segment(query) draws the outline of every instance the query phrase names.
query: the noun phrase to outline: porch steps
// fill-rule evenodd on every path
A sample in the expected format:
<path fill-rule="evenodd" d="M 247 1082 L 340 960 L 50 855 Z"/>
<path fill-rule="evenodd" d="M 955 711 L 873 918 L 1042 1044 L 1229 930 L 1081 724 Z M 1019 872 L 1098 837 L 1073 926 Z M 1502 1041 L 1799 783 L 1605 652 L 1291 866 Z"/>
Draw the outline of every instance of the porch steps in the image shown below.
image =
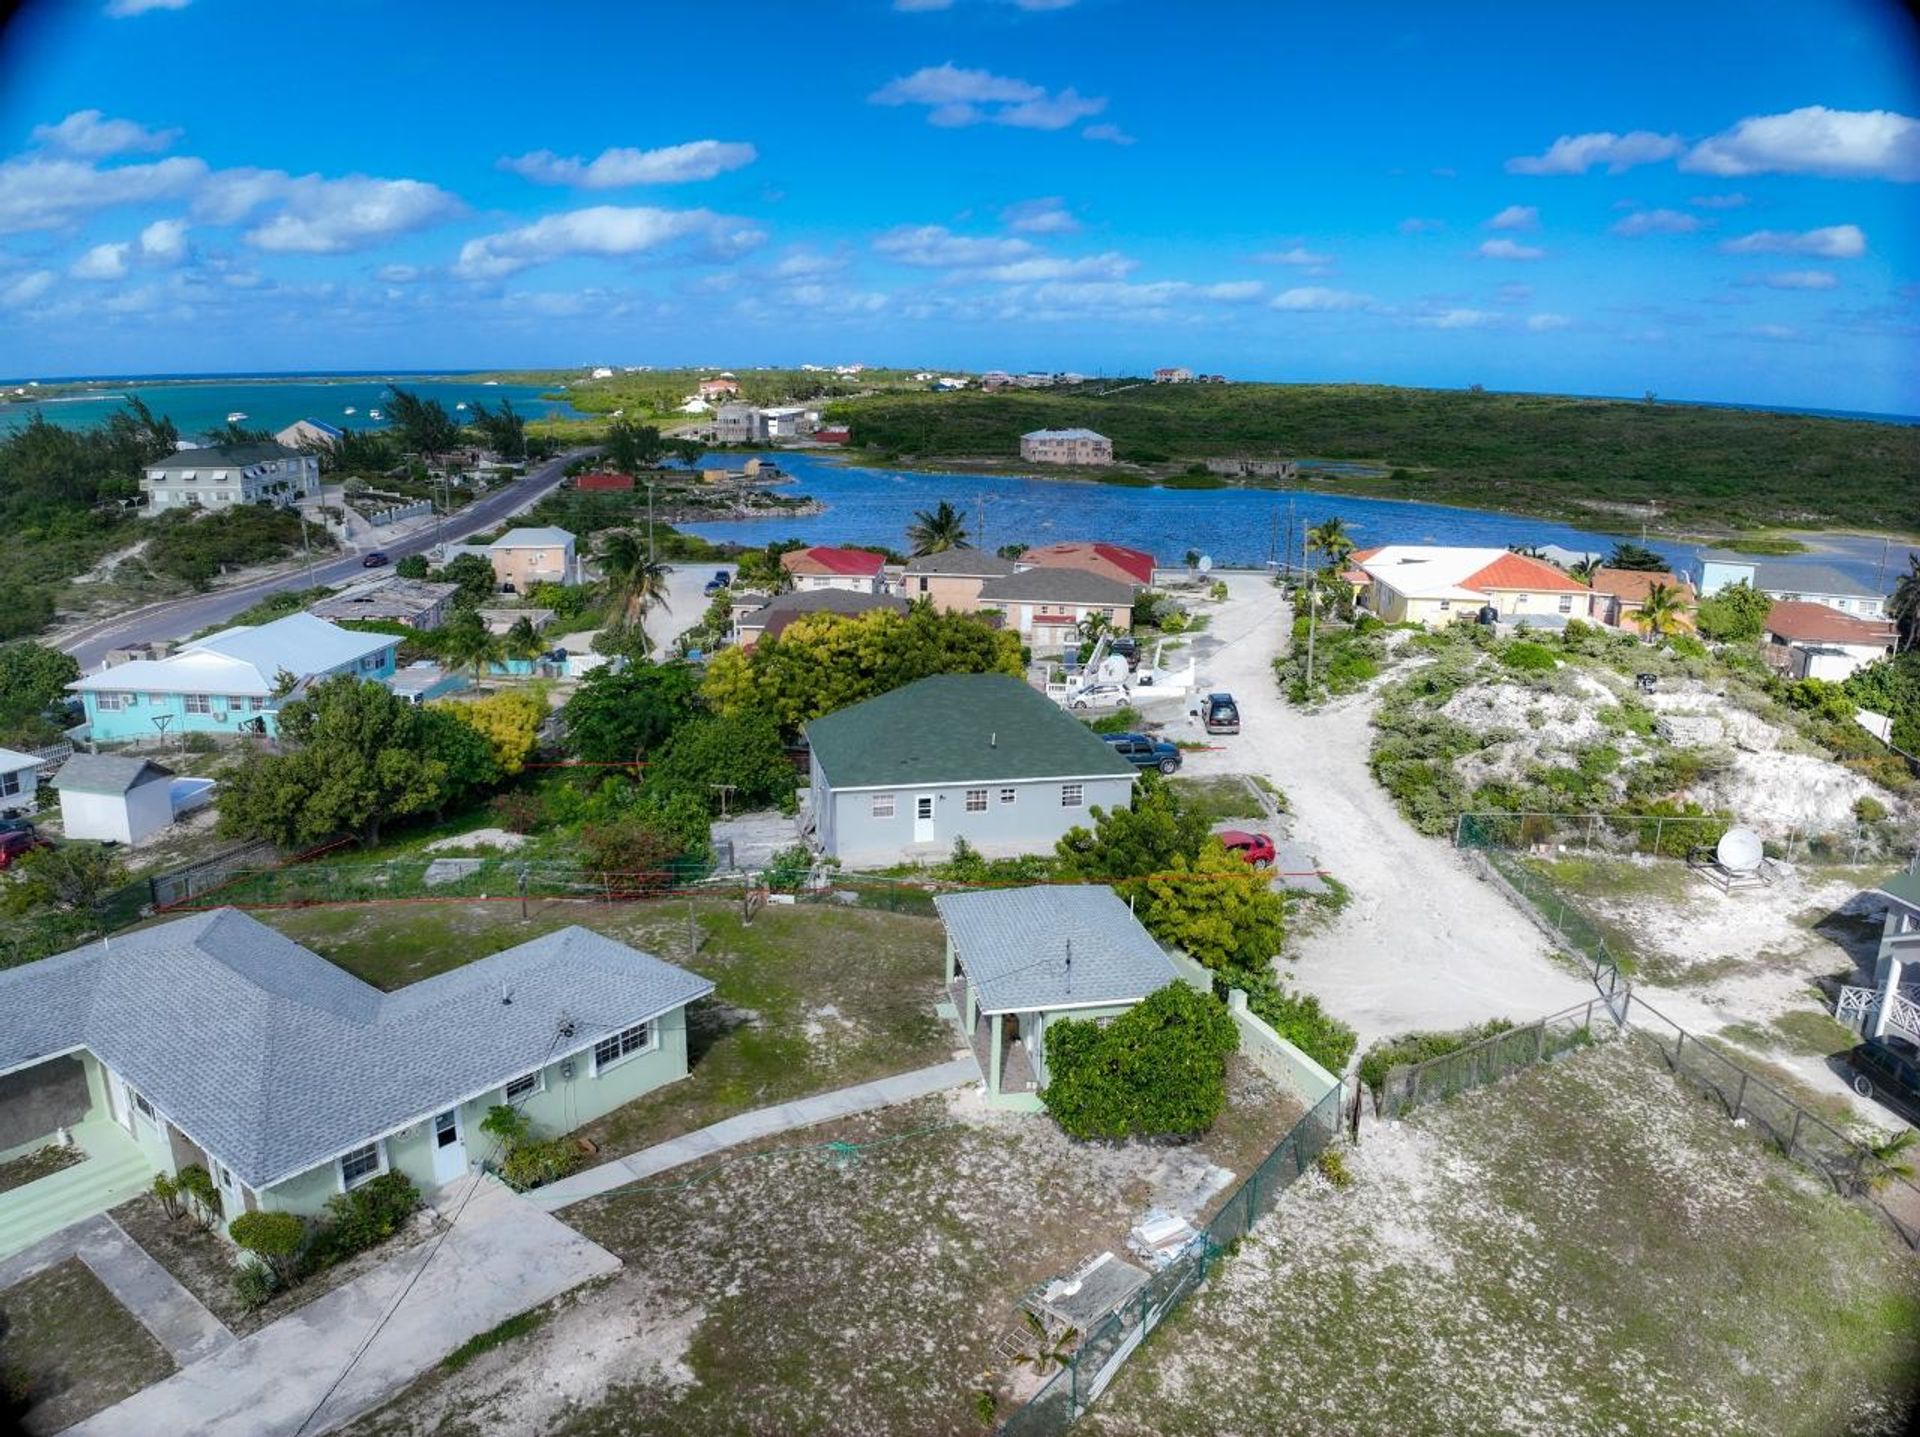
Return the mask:
<path fill-rule="evenodd" d="M 130 1146 L 91 1156 L 85 1161 L 0 1195 L 0 1259 L 5 1259 L 74 1222 L 117 1205 L 150 1187 L 154 1169 L 142 1153 Z"/>

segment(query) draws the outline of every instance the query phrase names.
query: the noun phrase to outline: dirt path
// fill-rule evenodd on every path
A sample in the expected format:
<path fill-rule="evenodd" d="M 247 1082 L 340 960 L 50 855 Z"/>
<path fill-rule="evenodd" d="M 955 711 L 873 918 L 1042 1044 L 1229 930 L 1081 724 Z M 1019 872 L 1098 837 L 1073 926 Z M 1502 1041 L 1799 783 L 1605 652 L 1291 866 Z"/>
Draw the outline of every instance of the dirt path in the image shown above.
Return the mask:
<path fill-rule="evenodd" d="M 1229 576 L 1229 601 L 1214 612 L 1208 642 L 1195 645 L 1204 688 L 1233 691 L 1244 718 L 1240 736 L 1215 740 L 1220 750 L 1191 755 L 1188 772 L 1261 772 L 1287 795 L 1293 814 L 1292 832 L 1353 895 L 1345 910 L 1301 938 L 1288 975 L 1359 1031 L 1362 1048 L 1375 1037 L 1415 1029 L 1452 1028 L 1498 1016 L 1524 1020 L 1592 997 L 1592 986 L 1551 962 L 1539 934 L 1498 893 L 1474 877 L 1447 843 L 1414 833 L 1367 770 L 1372 701 L 1357 697 L 1308 714 L 1285 704 L 1271 670 L 1292 617 L 1281 596 L 1262 575 Z"/>

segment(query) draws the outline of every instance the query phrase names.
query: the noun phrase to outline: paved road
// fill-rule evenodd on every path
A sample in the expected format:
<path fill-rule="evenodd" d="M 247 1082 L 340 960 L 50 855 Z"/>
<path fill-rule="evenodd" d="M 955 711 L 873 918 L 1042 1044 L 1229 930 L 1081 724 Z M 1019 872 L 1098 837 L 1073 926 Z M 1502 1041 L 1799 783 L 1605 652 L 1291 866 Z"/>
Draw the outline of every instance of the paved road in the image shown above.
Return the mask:
<path fill-rule="evenodd" d="M 85 672 L 97 666 L 111 649 L 131 642 L 182 638 L 227 620 L 273 592 L 286 588 L 339 583 L 364 573 L 359 552 L 313 565 L 311 572 L 304 568 L 208 593 L 155 604 L 97 621 L 65 637 L 59 647 L 76 658 Z M 559 485 L 565 465 L 585 450 L 571 450 L 536 468 L 506 488 L 483 497 L 450 518 L 443 537 L 450 542 L 496 527 L 503 519 L 535 503 Z M 382 546 L 394 560 L 429 549 L 440 539 L 432 527 Z"/>

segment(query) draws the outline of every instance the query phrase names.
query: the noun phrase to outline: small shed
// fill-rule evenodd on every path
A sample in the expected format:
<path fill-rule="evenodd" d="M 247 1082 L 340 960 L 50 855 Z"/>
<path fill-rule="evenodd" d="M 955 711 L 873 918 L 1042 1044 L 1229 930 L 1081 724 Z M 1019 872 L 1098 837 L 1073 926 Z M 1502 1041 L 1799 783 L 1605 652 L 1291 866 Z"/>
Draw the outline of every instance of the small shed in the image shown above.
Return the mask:
<path fill-rule="evenodd" d="M 134 844 L 170 825 L 174 818 L 172 771 L 148 760 L 130 756 L 77 754 L 67 760 L 53 780 L 53 787 L 59 792 L 63 832 L 67 838 Z"/>
<path fill-rule="evenodd" d="M 44 761 L 30 754 L 0 747 L 0 814 L 34 811 L 38 784 L 38 770 Z"/>

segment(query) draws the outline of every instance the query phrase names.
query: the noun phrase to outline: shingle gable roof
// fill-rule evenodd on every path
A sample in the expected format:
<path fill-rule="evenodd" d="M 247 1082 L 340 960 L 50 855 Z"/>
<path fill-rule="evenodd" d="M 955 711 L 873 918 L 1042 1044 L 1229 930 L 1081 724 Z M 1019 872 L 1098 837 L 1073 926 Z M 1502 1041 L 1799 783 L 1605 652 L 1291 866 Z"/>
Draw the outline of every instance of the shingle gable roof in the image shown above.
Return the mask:
<path fill-rule="evenodd" d="M 979 597 L 982 602 L 1001 601 L 1070 602 L 1130 607 L 1134 592 L 1129 585 L 1083 569 L 1059 567 L 1037 567 L 989 580 L 981 586 Z"/>
<path fill-rule="evenodd" d="M 982 1009 L 990 1013 L 1136 1001 L 1179 979 L 1172 961 L 1110 887 L 1056 885 L 935 896 L 935 904 L 962 966 L 973 983 Z"/>
<path fill-rule="evenodd" d="M 955 548 L 910 558 L 904 569 L 905 576 L 933 575 L 992 578 L 1013 574 L 1018 567 L 1015 562 L 985 551 L 969 548 Z"/>
<path fill-rule="evenodd" d="M 832 788 L 857 788 L 1049 778 L 1133 777 L 1135 768 L 1083 724 L 1026 683 L 1004 674 L 932 676 L 809 722 L 805 729 L 813 757 Z"/>
<path fill-rule="evenodd" d="M 245 914 L 224 908 L 131 933 L 0 974 L 0 1073 L 84 1046 L 131 1083 L 189 1136 L 257 1189 L 320 1165 L 341 1153 L 488 1090 L 634 1023 L 658 1016 L 712 992 L 713 983 L 585 929 L 567 928 L 388 995 L 378 991 Z M 561 1037 L 562 1019 L 572 1022 L 572 1037 Z"/>
<path fill-rule="evenodd" d="M 76 753 L 65 761 L 55 776 L 52 786 L 61 791 L 122 795 L 143 784 L 170 779 L 173 775 L 170 769 L 141 758 L 117 755 Z"/>
<path fill-rule="evenodd" d="M 180 471 L 228 467 L 242 467 L 271 461 L 298 457 L 299 452 L 277 442 L 201 447 L 179 450 L 142 465 L 144 470 Z"/>

